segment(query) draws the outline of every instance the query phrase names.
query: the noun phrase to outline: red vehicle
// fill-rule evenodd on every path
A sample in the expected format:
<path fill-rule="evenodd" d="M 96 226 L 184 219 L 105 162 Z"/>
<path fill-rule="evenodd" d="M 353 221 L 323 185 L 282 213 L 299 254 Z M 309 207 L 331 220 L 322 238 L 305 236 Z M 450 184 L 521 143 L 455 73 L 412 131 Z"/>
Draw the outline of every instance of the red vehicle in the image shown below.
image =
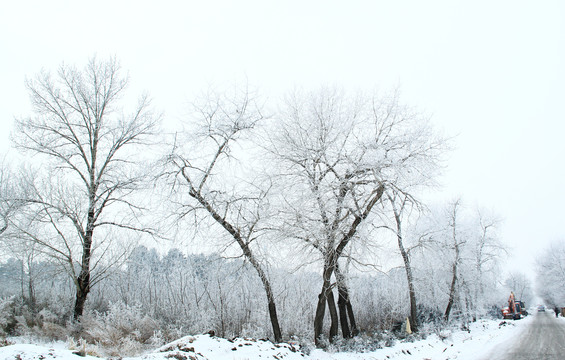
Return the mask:
<path fill-rule="evenodd" d="M 508 307 L 502 309 L 502 314 L 504 319 L 510 319 L 517 320 L 528 314 L 527 313 L 525 305 L 522 301 L 516 300 L 512 291 L 508 300 Z"/>

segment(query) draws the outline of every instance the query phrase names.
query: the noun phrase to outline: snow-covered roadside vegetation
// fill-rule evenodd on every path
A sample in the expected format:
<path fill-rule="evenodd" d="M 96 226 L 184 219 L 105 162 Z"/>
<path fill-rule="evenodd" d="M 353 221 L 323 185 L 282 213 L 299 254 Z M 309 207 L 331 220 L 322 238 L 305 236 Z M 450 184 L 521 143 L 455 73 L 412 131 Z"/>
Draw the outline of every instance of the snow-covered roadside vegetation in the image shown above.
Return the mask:
<path fill-rule="evenodd" d="M 514 337 L 517 332 L 531 320 L 527 318 L 520 322 L 489 320 L 480 320 L 472 324 L 465 330 L 447 328 L 437 333 L 430 334 L 426 339 L 416 340 L 412 338 L 395 341 L 387 347 L 368 352 L 340 352 L 335 349 L 320 350 L 316 349 L 304 353 L 297 343 L 274 344 L 269 341 L 246 338 L 225 339 L 208 335 L 187 336 L 136 357 L 128 357 L 123 360 L 165 360 L 169 359 L 190 360 L 280 359 L 343 360 L 382 359 L 400 360 L 411 359 L 448 359 L 471 360 L 479 358 L 487 354 L 496 346 Z M 93 360 L 102 355 L 100 348 L 93 345 L 72 343 L 70 347 L 63 342 L 34 345 L 23 343 L 25 338 L 13 339 L 21 343 L 0 347 L 0 358 L 28 360 L 43 359 L 75 360 L 80 359 Z"/>
<path fill-rule="evenodd" d="M 122 270 L 117 269 L 93 290 L 89 306 L 79 323 L 69 322 L 73 287 L 64 276 L 58 277 L 50 263 L 34 263 L 32 267 L 37 275 L 32 278 L 36 303 L 29 303 L 26 297 L 21 297 L 21 273 L 15 261 L 0 266 L 0 272 L 6 296 L 0 303 L 0 330 L 4 336 L 18 335 L 38 339 L 65 340 L 69 338 L 82 339 L 89 344 L 97 344 L 107 356 L 113 355 L 128 356 L 139 354 L 187 335 L 204 333 L 213 330 L 218 337 L 272 338 L 266 324 L 267 315 L 265 299 L 261 295 L 261 285 L 248 264 L 215 256 L 185 256 L 175 249 L 161 257 L 156 251 L 141 247 L 135 250 Z M 410 310 L 404 271 L 399 268 L 383 273 L 361 273 L 348 275 L 351 305 L 355 312 L 359 334 L 351 339 L 337 338 L 332 345 L 327 340 L 324 345 L 339 350 L 366 351 L 390 345 L 396 339 L 405 337 L 405 322 Z M 297 341 L 307 348 L 314 347 L 312 336 L 312 319 L 315 311 L 316 285 L 322 281 L 316 272 L 302 271 L 292 273 L 272 269 L 271 274 L 277 296 L 280 316 L 285 341 Z M 417 266 L 415 270 L 416 290 L 422 302 L 418 306 L 421 325 L 418 333 L 409 337 L 414 339 L 455 326 L 468 326 L 479 311 L 465 308 L 465 302 L 456 301 L 454 316 L 448 324 L 443 321 L 443 307 L 447 300 L 449 277 L 436 269 Z M 480 314 L 497 317 L 501 314 L 495 304 L 505 302 L 505 293 L 497 294 L 495 288 L 491 288 L 492 309 L 486 306 L 480 308 Z"/>

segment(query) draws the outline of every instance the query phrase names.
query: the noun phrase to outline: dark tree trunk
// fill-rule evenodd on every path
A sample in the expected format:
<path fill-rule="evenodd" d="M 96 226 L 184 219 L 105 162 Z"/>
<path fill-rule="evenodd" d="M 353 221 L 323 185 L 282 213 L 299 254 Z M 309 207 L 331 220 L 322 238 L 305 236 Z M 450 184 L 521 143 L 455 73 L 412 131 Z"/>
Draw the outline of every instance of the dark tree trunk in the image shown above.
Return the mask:
<path fill-rule="evenodd" d="M 339 311 L 340 323 L 342 330 L 343 337 L 346 339 L 351 337 L 351 332 L 349 328 L 349 323 L 347 315 L 347 308 L 345 295 L 342 288 L 338 282 L 338 307 Z"/>
<path fill-rule="evenodd" d="M 335 271 L 336 275 L 338 291 L 338 304 L 340 320 L 343 336 L 345 338 L 350 338 L 357 335 L 358 333 L 352 307 L 349 296 L 347 285 L 338 265 L 336 265 Z"/>
<path fill-rule="evenodd" d="M 73 318 L 75 321 L 79 321 L 81 316 L 83 315 L 85 303 L 87 299 L 87 296 L 90 290 L 90 276 L 89 272 L 82 272 L 77 279 L 77 287 L 75 303 L 74 308 Z"/>
<path fill-rule="evenodd" d="M 450 321 L 449 320 L 450 313 L 454 303 L 456 287 L 457 277 L 457 265 L 456 261 L 453 265 L 452 270 L 453 271 L 449 297 L 448 302 L 444 316 L 445 323 L 446 322 Z"/>
<path fill-rule="evenodd" d="M 323 319 L 325 314 L 325 310 L 327 301 L 327 296 L 322 288 L 322 292 L 318 296 L 318 301 L 314 321 L 314 326 L 315 344 L 318 348 L 321 344 L 323 327 Z"/>
<path fill-rule="evenodd" d="M 412 273 L 407 271 L 407 277 L 409 277 L 409 286 L 410 308 L 410 321 L 411 329 L 414 333 L 418 331 L 418 327 L 419 325 L 417 321 L 417 307 L 416 296 L 412 277 Z"/>
<path fill-rule="evenodd" d="M 331 324 L 330 323 L 329 340 L 332 344 L 334 340 L 337 335 L 338 335 L 339 327 L 338 317 L 333 290 L 330 289 L 327 295 L 328 309 L 330 314 Z"/>
<path fill-rule="evenodd" d="M 225 219 L 216 212 L 210 203 L 199 193 L 194 190 L 190 192 L 190 196 L 194 197 L 204 207 L 217 223 L 221 225 L 236 241 L 240 247 L 246 259 L 250 262 L 257 272 L 262 282 L 268 302 L 268 309 L 274 337 L 276 342 L 282 342 L 282 333 L 280 329 L 274 296 L 270 282 L 260 263 L 257 260 L 248 244 L 244 240 L 240 232 Z"/>
<path fill-rule="evenodd" d="M 319 296 L 314 322 L 314 328 L 315 342 L 316 346 L 320 346 L 323 326 L 323 320 L 325 313 L 325 307 L 329 291 L 331 291 L 331 284 L 330 280 L 332 275 L 335 270 L 338 260 L 349 242 L 355 235 L 358 227 L 369 215 L 373 207 L 381 198 L 385 189 L 383 185 L 379 185 L 374 194 L 365 208 L 362 214 L 356 215 L 354 220 L 350 227 L 348 232 L 343 235 L 336 248 L 325 254 L 323 277 L 323 283 L 322 290 Z M 351 317 L 353 314 L 351 310 Z"/>
<path fill-rule="evenodd" d="M 323 277 L 323 284 L 322 289 L 318 297 L 318 301 L 314 321 L 314 328 L 315 342 L 316 346 L 320 346 L 322 338 L 323 330 L 323 322 L 325 314 L 326 304 L 328 301 L 328 295 L 331 290 L 331 285 L 330 280 L 333 270 L 331 266 L 325 266 Z"/>
<path fill-rule="evenodd" d="M 77 288 L 74 308 L 73 317 L 74 321 L 79 321 L 81 316 L 83 315 L 85 303 L 88 295 L 90 291 L 90 262 L 90 255 L 91 251 L 89 245 L 88 248 L 83 250 L 83 261 L 80 274 L 76 280 L 76 288 Z"/>
<path fill-rule="evenodd" d="M 278 321 L 278 317 L 276 309 L 276 305 L 274 301 L 274 297 L 273 299 L 269 299 L 268 307 L 271 324 L 274 334 L 275 342 L 281 342 L 282 340 L 282 335 Z"/>
<path fill-rule="evenodd" d="M 282 342 L 282 333 L 280 329 L 274 296 L 270 282 L 266 274 L 260 264 L 256 259 L 248 246 L 243 242 L 240 244 L 245 255 L 257 272 L 261 280 L 267 297 L 268 303 L 268 309 L 275 342 Z"/>
<path fill-rule="evenodd" d="M 85 303 L 91 287 L 91 273 L 90 264 L 92 248 L 93 230 L 94 219 L 95 215 L 94 208 L 94 196 L 95 190 L 91 190 L 91 205 L 88 213 L 86 230 L 83 237 L 81 265 L 81 270 L 77 279 L 76 280 L 76 289 L 77 287 L 73 318 L 75 321 L 79 321 L 81 316 L 83 315 Z"/>
<path fill-rule="evenodd" d="M 356 325 L 355 316 L 354 318 L 353 309 L 351 303 L 348 296 L 347 300 L 346 305 L 350 323 L 352 336 L 356 336 L 359 335 L 359 331 Z"/>

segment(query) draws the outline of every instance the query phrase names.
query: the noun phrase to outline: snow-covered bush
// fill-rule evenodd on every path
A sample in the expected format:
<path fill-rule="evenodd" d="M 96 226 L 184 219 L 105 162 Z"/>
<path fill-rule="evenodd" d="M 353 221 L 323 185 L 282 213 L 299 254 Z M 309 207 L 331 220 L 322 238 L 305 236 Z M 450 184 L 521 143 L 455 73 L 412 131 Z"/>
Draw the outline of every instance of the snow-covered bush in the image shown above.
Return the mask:
<path fill-rule="evenodd" d="M 90 312 L 86 314 L 81 318 L 79 331 L 78 335 L 88 343 L 93 344 L 97 344 L 109 355 L 135 355 L 146 349 L 146 345 L 154 346 L 155 339 L 154 334 L 160 327 L 159 323 L 142 312 L 140 306 L 131 306 L 120 303 L 111 303 L 107 313 Z"/>
<path fill-rule="evenodd" d="M 14 297 L 9 297 L 7 298 L 0 298 L 0 336 L 14 335 L 17 323 L 14 312 Z"/>

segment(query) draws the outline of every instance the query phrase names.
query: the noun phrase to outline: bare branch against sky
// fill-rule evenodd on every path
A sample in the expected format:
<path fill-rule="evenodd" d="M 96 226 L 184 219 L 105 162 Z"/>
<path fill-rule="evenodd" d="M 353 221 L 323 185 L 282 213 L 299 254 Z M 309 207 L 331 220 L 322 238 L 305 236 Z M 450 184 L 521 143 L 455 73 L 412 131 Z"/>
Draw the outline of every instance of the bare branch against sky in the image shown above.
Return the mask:
<path fill-rule="evenodd" d="M 531 268 L 537 247 L 563 237 L 561 208 L 565 200 L 565 164 L 560 158 L 565 151 L 562 103 L 565 96 L 565 3 L 558 0 L 544 0 L 536 2 L 497 1 L 454 2 L 450 1 L 295 1 L 273 2 L 260 1 L 160 2 L 114 2 L 103 0 L 93 7 L 85 2 L 56 1 L 6 2 L 0 8 L 0 42 L 3 56 L 0 62 L 0 151 L 16 156 L 9 148 L 9 133 L 14 130 L 14 118 L 31 113 L 24 81 L 44 69 L 56 69 L 61 63 L 82 64 L 95 53 L 101 58 L 116 56 L 130 76 L 133 94 L 147 88 L 154 99 L 155 107 L 165 111 L 167 123 L 172 124 L 183 116 L 188 98 L 210 84 L 245 78 L 274 100 L 293 87 L 313 88 L 323 84 L 337 84 L 349 89 L 387 89 L 400 85 L 404 101 L 427 111 L 433 122 L 449 136 L 456 136 L 456 146 L 441 182 L 444 187 L 429 196 L 444 199 L 462 196 L 466 203 L 478 204 L 494 211 L 503 219 L 500 234 L 503 241 L 513 247 L 509 268 Z"/>

